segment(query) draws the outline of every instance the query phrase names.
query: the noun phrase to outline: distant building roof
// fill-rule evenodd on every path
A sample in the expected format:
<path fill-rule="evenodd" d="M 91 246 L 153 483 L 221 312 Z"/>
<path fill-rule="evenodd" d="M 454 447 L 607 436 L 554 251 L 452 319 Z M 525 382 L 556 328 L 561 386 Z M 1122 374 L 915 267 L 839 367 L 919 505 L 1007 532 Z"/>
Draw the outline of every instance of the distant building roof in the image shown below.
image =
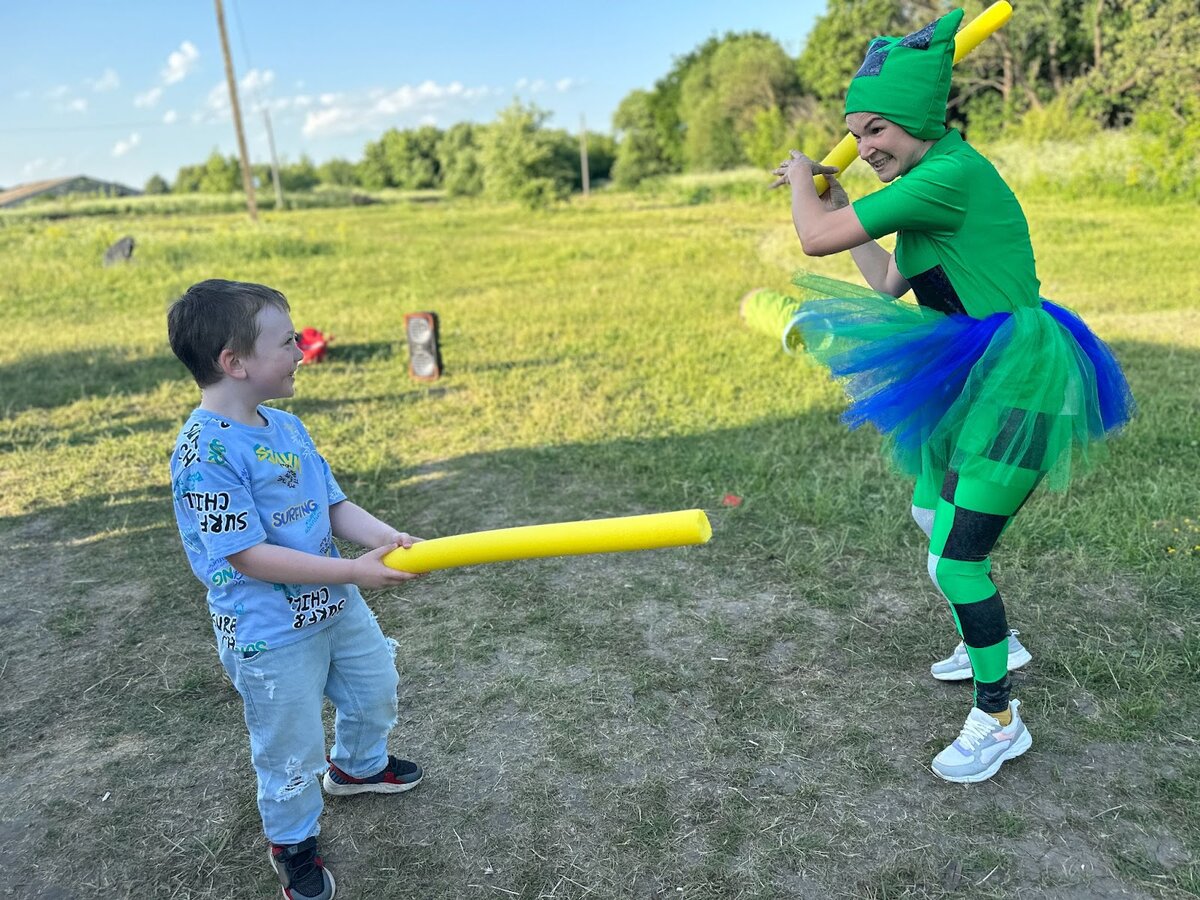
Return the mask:
<path fill-rule="evenodd" d="M 45 180 L 16 186 L 0 193 L 0 208 L 17 206 L 35 198 L 55 197 L 70 194 L 98 194 L 108 196 L 127 196 L 140 194 L 143 192 L 118 183 L 107 182 L 85 176 L 71 176 L 62 178 Z"/>

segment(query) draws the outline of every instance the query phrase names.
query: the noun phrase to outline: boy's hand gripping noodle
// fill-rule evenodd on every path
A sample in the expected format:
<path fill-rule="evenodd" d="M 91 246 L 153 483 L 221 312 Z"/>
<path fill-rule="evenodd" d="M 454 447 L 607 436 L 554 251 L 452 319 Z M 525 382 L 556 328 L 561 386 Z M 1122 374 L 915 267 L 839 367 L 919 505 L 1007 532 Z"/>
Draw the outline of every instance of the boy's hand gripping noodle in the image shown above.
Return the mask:
<path fill-rule="evenodd" d="M 413 574 L 459 566 L 542 557 L 643 550 L 706 543 L 711 537 L 711 526 L 703 510 L 695 509 L 666 513 L 518 527 L 458 535 L 418 542 L 408 549 L 398 548 L 383 557 L 384 565 Z"/>
<path fill-rule="evenodd" d="M 989 36 L 1009 21 L 1012 14 L 1012 6 L 1005 0 L 999 0 L 956 33 L 953 62 L 957 63 Z M 820 161 L 822 165 L 835 167 L 842 173 L 857 157 L 856 142 L 852 134 L 847 133 L 843 139 Z M 818 195 L 822 194 L 828 189 L 828 183 L 824 175 L 815 175 L 814 182 Z"/>

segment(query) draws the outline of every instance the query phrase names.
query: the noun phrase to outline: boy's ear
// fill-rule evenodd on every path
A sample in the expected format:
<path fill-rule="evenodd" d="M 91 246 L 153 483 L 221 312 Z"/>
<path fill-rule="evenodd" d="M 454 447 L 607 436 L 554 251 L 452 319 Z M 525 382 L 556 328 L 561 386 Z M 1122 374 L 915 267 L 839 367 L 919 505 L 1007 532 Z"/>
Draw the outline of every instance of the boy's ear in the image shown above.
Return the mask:
<path fill-rule="evenodd" d="M 225 348 L 220 352 L 217 362 L 222 371 L 225 376 L 236 379 L 242 379 L 246 377 L 246 373 L 240 356 L 236 354 L 231 348 Z"/>

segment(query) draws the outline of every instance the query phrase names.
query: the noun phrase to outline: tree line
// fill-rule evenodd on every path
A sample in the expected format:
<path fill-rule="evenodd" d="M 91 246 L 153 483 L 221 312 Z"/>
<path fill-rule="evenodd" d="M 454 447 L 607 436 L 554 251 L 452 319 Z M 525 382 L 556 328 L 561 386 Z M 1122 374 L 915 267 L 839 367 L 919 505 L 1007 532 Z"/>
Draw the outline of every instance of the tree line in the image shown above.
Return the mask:
<path fill-rule="evenodd" d="M 407 190 L 442 189 L 455 196 L 484 196 L 539 206 L 558 200 L 582 188 L 580 139 L 564 130 L 545 127 L 549 112 L 515 101 L 490 124 L 457 123 L 444 131 L 429 125 L 414 129 L 391 129 L 366 144 L 361 161 L 333 159 L 316 166 L 308 157 L 279 166 L 280 185 L 285 192 L 306 191 L 321 185 L 372 190 L 391 188 Z M 147 193 L 229 193 L 241 189 L 241 164 L 236 156 L 224 156 L 215 150 L 203 164 L 182 166 L 171 184 L 157 174 L 146 184 Z M 617 148 L 613 137 L 602 134 L 589 134 L 586 143 L 590 181 L 608 179 Z M 272 183 L 270 165 L 253 165 L 253 176 L 264 189 Z"/>
<path fill-rule="evenodd" d="M 1152 139 L 1147 151 L 1159 165 L 1196 179 L 1200 161 L 1200 20 L 1193 0 L 1015 0 L 1013 19 L 957 66 L 949 104 L 950 121 L 974 140 L 1076 140 L 1106 129 L 1134 129 Z M 612 121 L 614 135 L 588 135 L 589 176 L 628 188 L 655 176 L 744 166 L 771 167 L 790 146 L 820 157 L 844 132 L 841 113 L 845 90 L 872 36 L 912 32 L 955 6 L 943 0 L 827 0 L 826 11 L 814 24 L 799 55 L 792 58 L 776 40 L 758 31 L 711 37 L 681 58 L 651 88 L 633 90 L 620 102 Z M 516 101 L 492 123 L 390 130 L 365 146 L 361 161 L 334 159 L 317 166 L 305 157 L 280 169 L 284 190 L 305 190 L 320 184 L 365 188 L 443 189 L 454 195 L 480 195 L 541 206 L 581 187 L 578 137 L 545 126 L 548 113 Z M 241 184 L 238 160 L 215 153 L 203 164 L 182 167 L 172 185 L 155 175 L 146 190 L 235 192 Z M 984 9 L 982 0 L 966 2 L 967 21 Z M 269 184 L 269 168 L 254 167 L 259 183 Z"/>
<path fill-rule="evenodd" d="M 1010 137 L 1020 140 L 1079 139 L 1106 129 L 1137 127 L 1150 135 L 1171 135 L 1193 161 L 1200 147 L 1200 21 L 1194 0 L 1013 0 L 1014 16 L 956 67 L 949 105 L 950 122 L 978 142 Z M 651 175 L 751 165 L 769 169 L 788 147 L 799 147 L 819 158 L 845 131 L 842 114 L 845 92 L 870 40 L 879 34 L 906 35 L 959 5 L 939 0 L 827 0 L 826 12 L 814 24 L 798 57 L 790 58 L 776 40 L 758 32 L 713 37 L 682 58 L 650 90 L 635 90 L 624 98 L 613 119 L 619 141 L 613 174 L 616 183 L 630 186 Z M 969 0 L 965 5 L 967 22 L 984 10 L 983 0 Z"/>

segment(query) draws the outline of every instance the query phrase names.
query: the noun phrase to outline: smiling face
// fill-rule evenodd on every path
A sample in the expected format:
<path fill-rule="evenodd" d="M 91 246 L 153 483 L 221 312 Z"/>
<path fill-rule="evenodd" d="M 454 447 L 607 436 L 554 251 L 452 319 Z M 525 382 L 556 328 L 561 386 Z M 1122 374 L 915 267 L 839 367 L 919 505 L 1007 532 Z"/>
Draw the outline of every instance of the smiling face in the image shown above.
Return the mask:
<path fill-rule="evenodd" d="M 303 355 L 296 342 L 295 329 L 289 314 L 285 310 L 269 304 L 257 314 L 256 321 L 259 331 L 252 353 L 241 360 L 247 383 L 260 400 L 286 398 L 294 395 L 294 375 Z"/>
<path fill-rule="evenodd" d="M 848 114 L 845 118 L 847 126 L 857 143 L 859 156 L 870 165 L 882 183 L 887 183 L 909 172 L 920 160 L 934 141 L 916 139 L 898 125 L 874 113 L 860 112 Z"/>

